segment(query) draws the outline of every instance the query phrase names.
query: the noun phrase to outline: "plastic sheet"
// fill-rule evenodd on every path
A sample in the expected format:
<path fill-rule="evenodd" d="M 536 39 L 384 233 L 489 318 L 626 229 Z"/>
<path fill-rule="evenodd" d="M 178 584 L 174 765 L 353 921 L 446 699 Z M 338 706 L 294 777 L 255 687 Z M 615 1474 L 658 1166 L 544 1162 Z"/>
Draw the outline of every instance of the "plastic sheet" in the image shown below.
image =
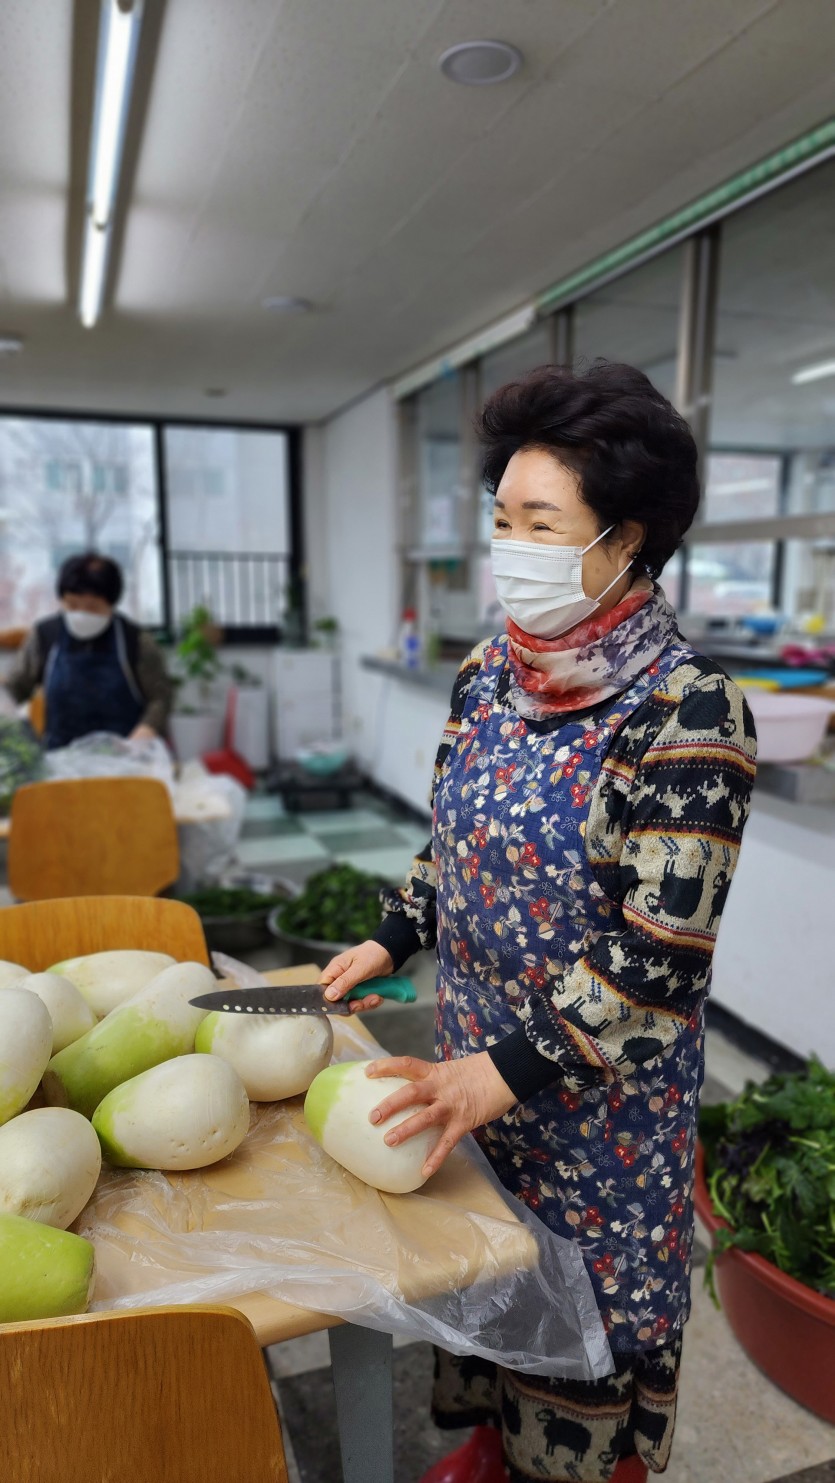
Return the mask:
<path fill-rule="evenodd" d="M 612 1371 L 610 1353 L 589 1280 L 577 1247 L 555 1235 L 501 1188 L 473 1140 L 465 1140 L 421 1192 L 398 1196 L 382 1195 L 342 1169 L 322 1151 L 305 1126 L 300 1098 L 253 1108 L 249 1134 L 235 1154 L 209 1169 L 181 1175 L 131 1171 L 107 1171 L 75 1229 L 95 1242 L 98 1273 L 93 1305 L 96 1310 L 174 1303 L 224 1301 L 259 1291 L 284 1302 L 411 1338 L 430 1340 L 457 1354 L 473 1354 L 528 1373 L 592 1379 Z M 335 1060 L 351 1060 L 386 1054 L 351 1019 L 335 1019 Z M 235 964 L 234 980 L 243 985 L 264 982 L 252 971 Z"/>

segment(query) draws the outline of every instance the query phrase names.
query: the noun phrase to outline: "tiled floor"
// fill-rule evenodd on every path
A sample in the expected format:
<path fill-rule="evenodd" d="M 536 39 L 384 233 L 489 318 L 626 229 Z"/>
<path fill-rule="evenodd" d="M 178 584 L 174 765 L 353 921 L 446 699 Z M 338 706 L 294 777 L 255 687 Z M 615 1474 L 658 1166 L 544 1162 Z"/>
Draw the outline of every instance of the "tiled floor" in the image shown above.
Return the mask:
<path fill-rule="evenodd" d="M 748 1360 L 704 1289 L 702 1270 L 695 1271 L 693 1314 L 686 1333 L 677 1432 L 666 1483 L 835 1483 L 835 1430 L 801 1408 L 776 1388 Z M 301 883 L 332 857 L 400 882 L 414 853 L 428 838 L 428 828 L 394 814 L 371 795 L 352 810 L 284 816 L 273 800 L 253 800 L 247 815 L 241 858 Z M 276 1391 L 284 1417 L 291 1483 L 339 1483 L 327 1338 L 321 1334 L 280 1345 L 268 1352 Z M 395 1370 L 412 1381 L 398 1383 L 396 1429 L 399 1439 L 397 1483 L 413 1483 L 430 1461 L 456 1442 L 440 1440 L 428 1417 L 429 1366 L 421 1345 L 409 1345 Z M 432 1056 L 434 965 L 428 953 L 406 965 L 419 991 L 416 1005 L 385 1007 L 374 1014 L 372 1024 L 376 1037 L 393 1052 Z M 705 1100 L 720 1100 L 739 1091 L 748 1078 L 762 1079 L 768 1068 L 740 1052 L 721 1033 L 707 1032 Z M 300 1457 L 293 1453 L 294 1434 Z"/>

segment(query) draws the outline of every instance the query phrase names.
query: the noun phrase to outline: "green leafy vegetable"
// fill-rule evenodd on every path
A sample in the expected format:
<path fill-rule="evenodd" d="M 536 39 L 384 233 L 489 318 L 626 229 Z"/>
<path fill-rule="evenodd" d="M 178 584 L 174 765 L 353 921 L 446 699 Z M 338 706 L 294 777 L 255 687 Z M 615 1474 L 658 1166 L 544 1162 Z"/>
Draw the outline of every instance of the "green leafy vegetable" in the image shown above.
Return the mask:
<path fill-rule="evenodd" d="M 300 897 L 282 906 L 276 917 L 281 930 L 294 936 L 317 939 L 332 943 L 357 943 L 366 939 L 378 928 L 381 918 L 380 891 L 386 884 L 383 880 L 345 864 L 332 866 L 310 877 Z"/>
<path fill-rule="evenodd" d="M 18 787 L 36 780 L 41 776 L 43 765 L 43 753 L 40 743 L 26 724 L 12 718 L 1 718 L 0 723 L 0 815 L 5 816 L 9 813 L 13 796 Z"/>
<path fill-rule="evenodd" d="M 709 1187 L 714 1210 L 732 1229 L 718 1230 L 706 1277 L 712 1289 L 714 1258 L 730 1246 L 757 1253 L 800 1282 L 831 1297 L 835 1297 L 835 1076 L 814 1057 L 804 1071 L 773 1075 L 761 1085 L 749 1084 L 736 1100 L 701 1110 L 700 1133 L 706 1152 Z"/>
<path fill-rule="evenodd" d="M 283 896 L 263 893 L 246 888 L 231 888 L 207 886 L 183 897 L 184 901 L 195 909 L 202 919 L 209 919 L 227 917 L 242 917 L 258 913 L 268 913 L 275 905 L 284 900 Z"/>

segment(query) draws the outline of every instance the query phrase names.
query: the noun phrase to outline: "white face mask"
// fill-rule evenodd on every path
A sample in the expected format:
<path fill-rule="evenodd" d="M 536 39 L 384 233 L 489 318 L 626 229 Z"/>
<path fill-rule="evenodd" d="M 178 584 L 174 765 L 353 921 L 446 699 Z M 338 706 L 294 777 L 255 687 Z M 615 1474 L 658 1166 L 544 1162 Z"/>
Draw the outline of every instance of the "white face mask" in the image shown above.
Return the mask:
<path fill-rule="evenodd" d="M 65 624 L 70 634 L 76 639 L 82 641 L 88 641 L 96 638 L 106 631 L 111 622 L 111 615 L 87 612 L 82 610 L 64 610 L 63 616 Z"/>
<path fill-rule="evenodd" d="M 495 538 L 491 543 L 491 561 L 498 599 L 505 613 L 526 633 L 542 638 L 556 638 L 588 618 L 624 573 L 619 573 L 597 598 L 591 598 L 585 595 L 582 578 L 582 557 L 615 527 L 611 526 L 586 547 L 548 545 Z"/>

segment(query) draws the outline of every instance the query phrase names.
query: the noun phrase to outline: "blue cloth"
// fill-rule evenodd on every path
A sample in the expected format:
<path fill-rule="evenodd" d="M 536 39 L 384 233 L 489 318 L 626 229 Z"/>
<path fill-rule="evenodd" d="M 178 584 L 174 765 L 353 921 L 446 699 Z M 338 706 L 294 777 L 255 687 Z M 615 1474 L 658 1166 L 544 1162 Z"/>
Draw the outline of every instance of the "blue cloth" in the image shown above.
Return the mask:
<path fill-rule="evenodd" d="M 104 634 L 93 640 L 83 641 L 74 639 L 63 622 L 48 659 L 44 680 L 46 711 L 45 746 L 49 749 L 65 746 L 82 736 L 98 731 L 128 736 L 139 723 L 146 704 L 129 665 L 124 627 L 117 614 L 113 620 Z"/>
<path fill-rule="evenodd" d="M 606 896 L 588 861 L 583 839 L 592 794 L 613 736 L 670 671 L 694 656 L 689 646 L 676 641 L 591 723 L 567 717 L 557 730 L 537 731 L 495 697 L 505 655 L 497 646 L 495 664 L 486 661 L 468 696 L 459 737 L 451 748 L 434 798 L 433 849 L 438 871 L 438 1057 L 446 1060 L 486 1049 L 523 1024 L 532 994 L 547 987 L 555 964 L 570 967 L 617 919 L 617 905 Z M 555 1062 L 553 1083 L 475 1134 L 504 1186 L 532 1209 L 552 1230 L 580 1245 L 613 1352 L 632 1353 L 668 1343 L 689 1314 L 695 1110 L 703 1073 L 703 1016 L 698 1009 L 673 1045 L 623 1079 L 597 1080 L 580 1092 L 563 1085 Z"/>

